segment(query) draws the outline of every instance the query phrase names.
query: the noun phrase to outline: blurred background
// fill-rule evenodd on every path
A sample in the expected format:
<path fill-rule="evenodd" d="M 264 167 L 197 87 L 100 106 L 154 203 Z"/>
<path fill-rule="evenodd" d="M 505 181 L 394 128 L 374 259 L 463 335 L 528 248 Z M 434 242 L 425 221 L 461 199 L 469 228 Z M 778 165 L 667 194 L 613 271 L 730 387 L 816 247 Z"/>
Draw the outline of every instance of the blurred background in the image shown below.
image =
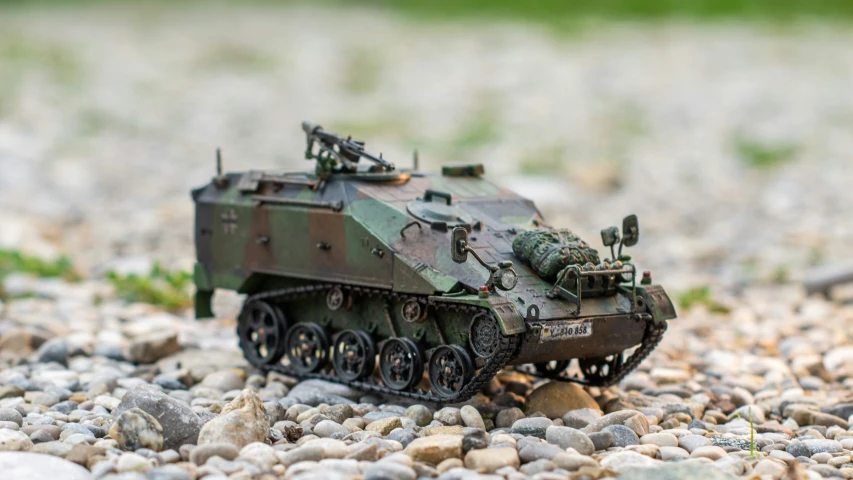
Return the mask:
<path fill-rule="evenodd" d="M 797 282 L 808 267 L 853 259 L 853 3 L 845 0 L 600 0 L 595 2 L 479 0 L 380 0 L 355 2 L 312 1 L 194 2 L 0 1 L 0 268 L 82 277 L 145 269 L 155 262 L 177 271 L 188 270 L 194 259 L 190 189 L 208 182 L 215 172 L 214 151 L 221 146 L 226 171 L 254 168 L 313 169 L 303 158 L 302 119 L 321 123 L 328 131 L 352 135 L 400 166 L 410 165 L 413 148 L 419 150 L 422 169 L 436 171 L 445 163 L 484 163 L 488 178 L 535 200 L 551 224 L 572 228 L 593 245 L 600 245 L 599 230 L 637 212 L 641 225 L 640 243 L 633 249 L 634 261 L 672 291 L 703 297 L 708 288 L 737 292 L 744 285 Z"/>

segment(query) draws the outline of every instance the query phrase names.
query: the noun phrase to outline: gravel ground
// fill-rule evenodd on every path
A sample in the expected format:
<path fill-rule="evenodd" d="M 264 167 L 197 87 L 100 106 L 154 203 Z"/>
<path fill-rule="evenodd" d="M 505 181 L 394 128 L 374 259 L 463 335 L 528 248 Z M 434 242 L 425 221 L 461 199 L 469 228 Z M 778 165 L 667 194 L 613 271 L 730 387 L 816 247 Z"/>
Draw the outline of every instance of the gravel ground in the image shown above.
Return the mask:
<path fill-rule="evenodd" d="M 0 21 L 0 246 L 47 257 L 70 254 L 85 278 L 81 283 L 11 274 L 2 286 L 13 297 L 0 305 L 0 470 L 5 478 L 368 478 L 730 478 L 849 478 L 853 473 L 853 383 L 853 307 L 842 291 L 831 300 L 807 297 L 796 283 L 806 267 L 853 258 L 853 161 L 852 33 L 811 24 L 782 31 L 718 25 L 609 25 L 559 36 L 519 25 L 438 25 L 408 21 L 365 10 L 48 10 L 2 8 Z M 634 258 L 672 292 L 708 285 L 714 299 L 680 311 L 658 350 L 618 387 L 602 390 L 539 381 L 507 370 L 467 404 L 440 408 L 377 398 L 336 384 L 257 374 L 242 361 L 232 329 L 239 298 L 225 294 L 216 297 L 217 320 L 194 323 L 187 312 L 167 313 L 157 306 L 122 302 L 103 274 L 108 270 L 146 272 L 154 258 L 176 268 L 192 264 L 190 189 L 213 175 L 213 148 L 222 146 L 228 170 L 264 167 L 306 168 L 299 122 L 306 118 L 357 134 L 402 166 L 418 146 L 425 170 L 447 161 L 484 162 L 491 178 L 535 199 L 553 223 L 570 227 L 595 244 L 598 230 L 636 211 L 643 233 Z"/>

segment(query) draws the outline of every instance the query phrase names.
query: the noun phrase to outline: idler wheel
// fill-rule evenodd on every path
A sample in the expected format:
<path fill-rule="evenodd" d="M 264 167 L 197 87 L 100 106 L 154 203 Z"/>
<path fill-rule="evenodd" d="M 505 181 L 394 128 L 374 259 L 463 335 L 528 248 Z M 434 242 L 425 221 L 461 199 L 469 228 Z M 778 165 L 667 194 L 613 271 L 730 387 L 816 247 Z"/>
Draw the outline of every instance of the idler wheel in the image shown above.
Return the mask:
<path fill-rule="evenodd" d="M 294 325 L 288 332 L 285 340 L 287 357 L 291 368 L 302 373 L 309 373 L 316 372 L 324 366 L 328 359 L 330 344 L 327 334 L 323 328 L 313 323 L 304 322 Z"/>
<path fill-rule="evenodd" d="M 271 364 L 279 361 L 284 353 L 285 347 L 284 340 L 287 322 L 283 313 L 280 309 L 266 302 L 260 301 L 252 301 L 244 304 L 238 319 L 237 332 L 240 346 L 246 359 L 253 365 L 262 365 Z"/>
<path fill-rule="evenodd" d="M 583 359 L 579 359 L 579 366 L 584 378 L 593 386 L 605 384 L 618 370 L 621 366 L 623 362 L 623 355 L 621 353 L 604 357 L 596 357 Z"/>
<path fill-rule="evenodd" d="M 560 374 L 568 368 L 570 360 L 553 360 L 546 362 L 538 363 L 534 364 L 536 371 L 541 375 L 548 378 L 556 378 L 560 376 Z"/>
<path fill-rule="evenodd" d="M 352 297 L 348 295 L 339 287 L 335 287 L 328 291 L 326 298 L 326 303 L 328 308 L 333 311 L 342 310 L 349 310 L 352 304 Z"/>
<path fill-rule="evenodd" d="M 481 312 L 474 316 L 469 327 L 469 336 L 471 348 L 475 354 L 484 358 L 490 358 L 497 350 L 501 334 L 499 325 L 494 317 L 491 313 Z"/>
<path fill-rule="evenodd" d="M 334 345 L 333 356 L 333 362 L 337 375 L 342 379 L 348 381 L 364 379 L 374 372 L 376 352 L 374 342 L 366 332 L 354 330 L 344 330 L 337 335 Z"/>
<path fill-rule="evenodd" d="M 401 317 L 407 322 L 412 323 L 424 320 L 426 311 L 424 305 L 420 302 L 414 299 L 408 299 L 401 305 Z"/>
<path fill-rule="evenodd" d="M 390 388 L 399 391 L 408 389 L 417 384 L 422 379 L 424 367 L 422 350 L 413 341 L 407 338 L 391 338 L 384 343 L 379 356 L 380 374 L 385 385 Z"/>
<path fill-rule="evenodd" d="M 430 382 L 434 391 L 441 397 L 450 398 L 459 393 L 471 378 L 474 372 L 473 363 L 469 354 L 465 349 L 457 345 L 444 345 L 435 349 L 430 359 L 428 370 Z"/>

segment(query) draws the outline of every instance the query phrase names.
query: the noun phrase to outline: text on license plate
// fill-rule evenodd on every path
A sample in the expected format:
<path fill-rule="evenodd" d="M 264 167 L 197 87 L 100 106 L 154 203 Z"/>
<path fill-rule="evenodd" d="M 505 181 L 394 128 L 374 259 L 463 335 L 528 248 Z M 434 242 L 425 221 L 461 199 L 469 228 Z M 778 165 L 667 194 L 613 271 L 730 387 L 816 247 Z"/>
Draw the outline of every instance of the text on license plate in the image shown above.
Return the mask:
<path fill-rule="evenodd" d="M 586 322 L 582 323 L 549 325 L 543 325 L 540 337 L 540 342 L 555 341 L 574 338 L 585 337 L 592 335 L 592 322 Z"/>

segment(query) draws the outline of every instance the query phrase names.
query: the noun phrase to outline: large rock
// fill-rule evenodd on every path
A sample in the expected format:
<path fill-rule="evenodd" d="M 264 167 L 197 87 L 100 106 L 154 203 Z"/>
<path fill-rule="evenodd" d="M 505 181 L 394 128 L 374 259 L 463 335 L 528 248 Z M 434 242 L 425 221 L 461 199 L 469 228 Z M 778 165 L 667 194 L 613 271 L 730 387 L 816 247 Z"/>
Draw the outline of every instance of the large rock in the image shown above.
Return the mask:
<path fill-rule="evenodd" d="M 199 445 L 217 442 L 231 443 L 239 449 L 254 442 L 265 442 L 268 431 L 268 424 L 265 417 L 266 411 L 260 398 L 253 390 L 245 389 L 232 401 L 224 406 L 221 414 L 204 425 L 199 433 L 198 440 Z"/>
<path fill-rule="evenodd" d="M 120 404 L 113 412 L 113 417 L 117 419 L 121 414 L 133 408 L 138 408 L 156 418 L 163 430 L 163 448 L 178 450 L 183 444 L 196 444 L 203 422 L 192 410 L 190 406 L 149 386 L 139 386 L 129 391 L 123 398 Z"/>
<path fill-rule="evenodd" d="M 541 412 L 551 419 L 560 418 L 569 411 L 587 408 L 592 409 L 599 409 L 597 402 L 580 386 L 574 383 L 552 381 L 541 386 L 532 391 L 527 400 L 527 412 Z"/>
<path fill-rule="evenodd" d="M 55 479 L 68 480 L 88 480 L 91 476 L 90 472 L 85 468 L 69 461 L 51 455 L 23 452 L 0 452 L 0 475 L 5 480 Z"/>
<path fill-rule="evenodd" d="M 119 448 L 126 450 L 135 450 L 144 448 L 159 452 L 163 446 L 163 430 L 161 425 L 155 417 L 138 408 L 133 408 L 122 413 L 114 422 L 109 431 L 110 436 L 117 441 Z"/>
<path fill-rule="evenodd" d="M 404 452 L 414 460 L 434 465 L 436 465 L 449 458 L 460 458 L 462 453 L 462 436 L 456 435 L 448 435 L 440 434 L 419 438 L 414 440 L 405 448 Z"/>

